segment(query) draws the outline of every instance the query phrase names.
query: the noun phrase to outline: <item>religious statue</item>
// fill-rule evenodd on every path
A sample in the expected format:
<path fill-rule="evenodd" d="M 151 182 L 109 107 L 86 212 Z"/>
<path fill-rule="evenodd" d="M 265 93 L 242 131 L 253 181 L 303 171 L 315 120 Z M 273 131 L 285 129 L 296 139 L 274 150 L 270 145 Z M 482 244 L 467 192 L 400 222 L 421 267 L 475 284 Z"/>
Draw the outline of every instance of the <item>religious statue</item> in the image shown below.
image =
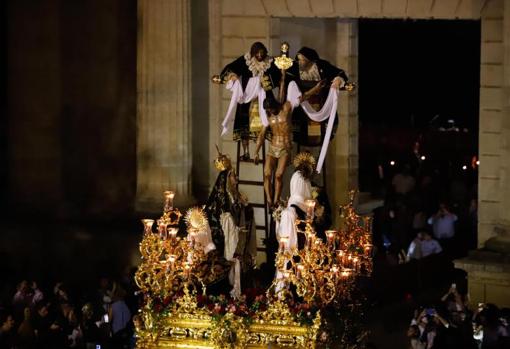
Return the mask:
<path fill-rule="evenodd" d="M 279 89 L 279 101 L 267 98 L 264 102 L 264 108 L 268 116 L 268 126 L 264 126 L 258 137 L 255 153 L 255 165 L 260 162 L 259 151 L 269 130 L 271 134 L 269 148 L 266 157 L 264 167 L 264 188 L 266 195 L 268 206 L 272 209 L 279 204 L 282 188 L 282 179 L 286 168 L 290 162 L 292 150 L 292 123 L 291 118 L 293 108 L 303 102 L 311 96 L 319 92 L 324 82 L 319 81 L 314 87 L 310 89 L 308 94 L 297 96 L 291 100 L 286 99 L 285 77 L 286 73 L 285 69 L 281 69 L 281 77 Z M 271 180 L 274 174 L 274 196 L 272 191 L 273 185 Z M 282 52 L 284 47 L 288 49 L 288 44 L 282 45 Z"/>
<path fill-rule="evenodd" d="M 268 49 L 260 42 L 255 42 L 251 47 L 250 52 L 238 58 L 224 67 L 220 75 L 213 76 L 213 82 L 218 83 L 227 83 L 227 88 L 233 92 L 230 105 L 228 109 L 227 114 L 222 124 L 223 128 L 222 135 L 226 134 L 229 128 L 233 117 L 233 135 L 234 141 L 242 141 L 243 154 L 241 160 L 250 160 L 249 147 L 249 139 L 256 141 L 258 135 L 263 126 L 265 116 L 265 112 L 262 107 L 263 100 L 266 98 L 274 98 L 272 90 L 280 79 L 280 72 L 275 66 L 272 57 L 268 56 Z"/>
<path fill-rule="evenodd" d="M 251 270 L 255 264 L 256 250 L 256 227 L 253 208 L 248 202 L 248 198 L 237 190 L 238 179 L 229 157 L 218 150 L 219 155 L 215 162 L 216 168 L 220 171 L 213 189 L 205 206 L 212 233 L 212 238 L 218 251 L 225 259 L 231 263 L 231 268 L 229 276 L 230 282 L 233 287 L 231 295 L 238 298 L 241 293 L 241 273 Z"/>
<path fill-rule="evenodd" d="M 293 66 L 286 72 L 291 80 L 296 82 L 299 89 L 314 111 L 319 111 L 324 105 L 328 96 L 328 87 L 335 83 L 340 89 L 351 90 L 355 87 L 353 84 L 348 82 L 348 78 L 346 74 L 343 70 L 320 58 L 315 50 L 307 47 L 303 47 L 298 51 Z M 296 107 L 293 113 L 294 137 L 294 141 L 302 145 L 309 146 L 314 146 L 319 145 L 324 138 L 325 132 L 325 127 L 323 123 L 312 120 L 308 117 L 302 107 Z M 314 88 L 320 81 L 320 89 L 314 89 Z M 334 122 L 336 127 L 338 121 L 336 117 Z"/>

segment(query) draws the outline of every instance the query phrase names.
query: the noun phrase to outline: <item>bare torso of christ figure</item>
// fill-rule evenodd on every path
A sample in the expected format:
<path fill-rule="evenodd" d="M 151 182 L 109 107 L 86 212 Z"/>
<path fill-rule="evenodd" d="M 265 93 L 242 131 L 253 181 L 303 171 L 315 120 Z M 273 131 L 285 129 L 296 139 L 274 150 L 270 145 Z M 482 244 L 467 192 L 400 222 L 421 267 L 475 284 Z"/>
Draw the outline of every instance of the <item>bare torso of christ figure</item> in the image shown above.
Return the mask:
<path fill-rule="evenodd" d="M 269 125 L 263 128 L 258 137 L 255 155 L 255 165 L 259 162 L 259 151 L 265 139 L 265 135 L 268 127 L 271 129 L 272 137 L 266 157 L 264 168 L 264 188 L 266 195 L 268 206 L 271 208 L 278 204 L 282 190 L 282 179 L 286 168 L 290 162 L 292 149 L 292 122 L 291 118 L 292 112 L 291 102 L 287 101 L 280 103 L 273 99 L 266 99 L 263 107 L 267 110 Z M 320 82 L 307 93 L 302 95 L 301 102 L 305 100 L 310 96 L 316 93 L 323 87 L 324 82 Z M 283 101 L 285 97 L 285 70 L 282 70 L 282 76 L 280 86 L 279 100 Z M 274 196 L 272 191 L 273 184 L 271 181 L 274 173 Z"/>

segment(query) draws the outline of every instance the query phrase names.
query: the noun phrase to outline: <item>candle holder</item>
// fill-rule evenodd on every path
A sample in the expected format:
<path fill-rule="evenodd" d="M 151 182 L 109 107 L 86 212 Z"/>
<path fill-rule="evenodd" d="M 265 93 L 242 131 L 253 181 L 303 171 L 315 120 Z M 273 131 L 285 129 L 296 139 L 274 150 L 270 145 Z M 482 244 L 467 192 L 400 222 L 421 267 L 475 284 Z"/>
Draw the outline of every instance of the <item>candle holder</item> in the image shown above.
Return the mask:
<path fill-rule="evenodd" d="M 157 221 L 157 234 L 152 234 L 153 219 L 143 219 L 144 232 L 140 247 L 142 261 L 135 275 L 135 280 L 139 288 L 149 299 L 149 303 L 158 298 L 172 296 L 185 290 L 196 293 L 201 289 L 205 295 L 206 287 L 203 281 L 209 270 L 203 271 L 198 268 L 206 259 L 206 254 L 194 237 L 207 226 L 207 218 L 201 208 L 193 208 L 187 211 L 186 215 L 187 229 L 187 236 L 183 239 L 177 236 L 180 217 L 182 216 L 178 209 L 173 207 L 174 192 L 164 191 L 165 202 L 162 216 Z"/>
<path fill-rule="evenodd" d="M 348 299 L 354 286 L 356 278 L 365 275 L 370 275 L 372 268 L 371 249 L 371 218 L 357 215 L 354 209 L 355 192 L 351 191 L 349 199 L 349 203 L 342 207 L 343 222 L 344 224 L 341 230 L 326 230 L 326 242 L 318 238 L 313 227 L 313 210 L 315 206 L 315 200 L 307 200 L 307 220 L 296 220 L 295 225 L 298 234 L 305 234 L 305 247 L 300 250 L 287 248 L 288 238 L 283 236 L 280 240 L 280 248 L 276 257 L 276 267 L 280 272 L 285 283 L 295 285 L 297 295 L 309 304 L 317 304 L 320 308 L 334 302 L 340 302 L 344 299 Z M 268 293 L 278 289 L 281 293 L 281 280 L 275 279 Z"/>

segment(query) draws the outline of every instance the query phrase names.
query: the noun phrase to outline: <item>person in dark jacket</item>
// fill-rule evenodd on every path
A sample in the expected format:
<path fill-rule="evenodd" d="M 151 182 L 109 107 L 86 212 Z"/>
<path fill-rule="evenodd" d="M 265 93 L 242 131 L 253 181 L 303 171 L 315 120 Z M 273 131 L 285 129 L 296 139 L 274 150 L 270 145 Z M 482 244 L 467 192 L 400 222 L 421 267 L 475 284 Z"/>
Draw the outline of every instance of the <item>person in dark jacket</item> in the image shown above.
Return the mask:
<path fill-rule="evenodd" d="M 331 84 L 338 78 L 340 89 L 346 89 L 348 81 L 345 71 L 320 58 L 317 52 L 313 49 L 307 47 L 303 47 L 298 51 L 293 66 L 286 73 L 290 80 L 294 80 L 305 98 L 316 111 L 320 110 L 324 104 L 327 98 Z M 309 119 L 301 107 L 296 107 L 293 113 L 294 141 L 302 145 L 309 146 L 316 146 L 321 144 L 325 131 L 325 127 L 324 123 L 318 123 Z M 313 89 L 318 82 L 322 82 L 322 88 L 317 92 Z M 335 129 L 338 122 L 337 118 L 335 121 Z"/>
<path fill-rule="evenodd" d="M 240 80 L 244 92 L 251 77 L 260 77 L 262 86 L 266 92 L 266 98 L 274 98 L 272 90 L 277 87 L 280 81 L 281 74 L 278 68 L 274 65 L 273 58 L 269 56 L 267 48 L 260 42 L 256 42 L 251 45 L 250 51 L 225 66 L 219 76 L 221 82 L 225 83 L 231 80 Z M 234 121 L 234 141 L 242 141 L 243 149 L 243 160 L 250 160 L 249 149 L 249 140 L 256 140 L 263 126 L 259 114 L 259 100 L 256 98 L 249 103 L 243 104 L 238 104 Z"/>

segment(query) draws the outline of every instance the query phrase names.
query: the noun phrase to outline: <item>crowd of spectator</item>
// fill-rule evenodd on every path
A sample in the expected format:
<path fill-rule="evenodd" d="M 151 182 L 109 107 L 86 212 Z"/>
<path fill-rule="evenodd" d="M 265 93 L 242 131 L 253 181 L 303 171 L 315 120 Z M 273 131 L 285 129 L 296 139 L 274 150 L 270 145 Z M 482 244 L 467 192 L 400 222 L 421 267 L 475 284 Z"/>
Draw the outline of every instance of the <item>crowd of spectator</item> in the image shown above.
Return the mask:
<path fill-rule="evenodd" d="M 105 276 L 100 278 L 96 289 L 89 289 L 83 285 L 73 288 L 62 282 L 57 282 L 51 287 L 44 289 L 40 287 L 36 281 L 22 280 L 13 291 L 11 299 L 3 300 L 0 304 L 0 349 L 21 349 L 44 348 L 50 349 L 77 348 L 89 349 L 118 348 L 134 348 L 136 340 L 134 336 L 133 325 L 133 317 L 136 313 L 141 299 L 136 294 L 131 275 L 127 275 L 124 279 L 113 281 Z"/>
<path fill-rule="evenodd" d="M 510 330 L 509 326 L 510 314 L 510 309 L 500 309 L 492 304 L 480 304 L 474 309 L 469 308 L 469 296 L 463 292 L 459 292 L 457 285 L 453 283 L 447 293 L 439 300 L 433 304 L 416 309 L 407 332 L 410 349 L 501 349 L 510 348 Z"/>

